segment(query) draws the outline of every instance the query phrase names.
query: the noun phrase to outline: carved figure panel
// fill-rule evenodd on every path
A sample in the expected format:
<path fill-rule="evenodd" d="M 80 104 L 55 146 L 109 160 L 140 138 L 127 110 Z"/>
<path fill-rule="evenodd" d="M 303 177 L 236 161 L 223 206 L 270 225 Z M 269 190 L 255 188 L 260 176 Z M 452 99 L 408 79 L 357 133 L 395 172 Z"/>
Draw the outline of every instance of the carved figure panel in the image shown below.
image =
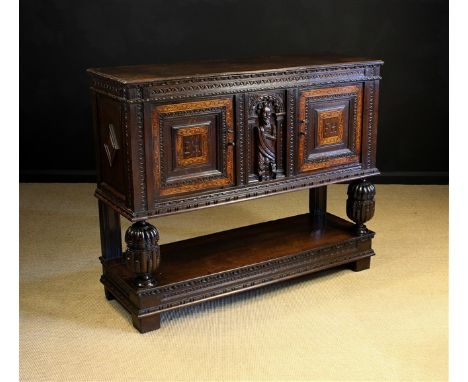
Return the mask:
<path fill-rule="evenodd" d="M 284 151 L 283 144 L 283 133 L 284 105 L 282 96 L 274 94 L 269 94 L 265 95 L 258 95 L 250 99 L 249 105 L 251 112 L 249 122 L 251 135 L 250 139 L 253 144 L 253 168 L 255 175 L 255 180 L 262 181 L 284 177 L 283 160 L 283 155 Z"/>

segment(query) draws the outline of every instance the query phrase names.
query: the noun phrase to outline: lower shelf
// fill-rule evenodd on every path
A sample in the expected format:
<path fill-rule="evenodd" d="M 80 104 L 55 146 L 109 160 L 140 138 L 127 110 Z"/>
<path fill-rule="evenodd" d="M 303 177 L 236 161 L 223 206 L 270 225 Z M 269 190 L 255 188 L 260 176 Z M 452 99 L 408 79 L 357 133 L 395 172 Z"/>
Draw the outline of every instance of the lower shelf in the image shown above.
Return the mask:
<path fill-rule="evenodd" d="M 375 254 L 370 245 L 375 233 L 369 231 L 366 235 L 356 236 L 352 233 L 353 224 L 328 213 L 325 228 L 315 231 L 309 214 L 304 214 L 168 244 L 161 246 L 161 263 L 156 278 L 158 286 L 150 288 L 137 288 L 132 281 L 133 276 L 126 268 L 120 258 L 107 261 L 102 259 L 103 273 L 101 280 L 105 287 L 107 299 L 115 298 L 131 313 L 135 327 L 142 332 L 153 330 L 159 328 L 159 316 L 161 312 L 216 298 L 341 265 L 351 263 L 352 269 L 357 271 L 368 268 L 370 264 L 370 257 Z"/>

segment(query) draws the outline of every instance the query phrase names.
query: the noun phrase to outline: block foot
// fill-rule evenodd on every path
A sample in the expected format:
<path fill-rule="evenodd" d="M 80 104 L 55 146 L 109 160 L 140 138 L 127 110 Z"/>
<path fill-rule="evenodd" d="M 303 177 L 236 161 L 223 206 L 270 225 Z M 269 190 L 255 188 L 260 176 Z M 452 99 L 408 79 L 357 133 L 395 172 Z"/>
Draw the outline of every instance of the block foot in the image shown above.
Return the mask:
<path fill-rule="evenodd" d="M 370 268 L 370 264 L 371 258 L 369 257 L 362 259 L 349 263 L 349 268 L 354 271 L 357 272 L 368 269 Z"/>
<path fill-rule="evenodd" d="M 160 328 L 160 314 L 156 314 L 152 315 L 143 317 L 139 317 L 135 315 L 132 315 L 132 319 L 133 325 L 140 333 L 145 333 L 151 331 L 156 330 Z"/>
<path fill-rule="evenodd" d="M 110 301 L 110 300 L 114 300 L 115 298 L 113 294 L 106 288 L 103 290 L 105 291 L 105 295 L 106 299 Z"/>

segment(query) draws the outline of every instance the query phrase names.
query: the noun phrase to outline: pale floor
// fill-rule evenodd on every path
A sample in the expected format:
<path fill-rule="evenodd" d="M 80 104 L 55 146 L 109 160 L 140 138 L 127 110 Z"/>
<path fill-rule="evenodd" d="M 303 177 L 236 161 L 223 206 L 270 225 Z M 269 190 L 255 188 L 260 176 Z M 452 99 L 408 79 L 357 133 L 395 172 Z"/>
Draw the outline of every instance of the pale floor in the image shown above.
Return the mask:
<path fill-rule="evenodd" d="M 97 205 L 91 184 L 21 184 L 20 189 L 20 379 L 26 381 L 144 381 L 306 380 L 447 381 L 448 343 L 448 186 L 377 186 L 377 204 L 375 218 L 367 225 L 377 232 L 373 247 L 376 253 L 369 270 L 357 273 L 343 269 L 259 289 L 163 314 L 160 330 L 141 335 L 132 327 L 129 315 L 114 301 L 106 302 L 100 282 L 100 250 Z M 307 208 L 307 190 L 155 219 L 163 243 L 305 212 Z M 346 185 L 329 186 L 329 211 L 345 217 Z M 124 220 L 123 230 L 129 225 Z"/>

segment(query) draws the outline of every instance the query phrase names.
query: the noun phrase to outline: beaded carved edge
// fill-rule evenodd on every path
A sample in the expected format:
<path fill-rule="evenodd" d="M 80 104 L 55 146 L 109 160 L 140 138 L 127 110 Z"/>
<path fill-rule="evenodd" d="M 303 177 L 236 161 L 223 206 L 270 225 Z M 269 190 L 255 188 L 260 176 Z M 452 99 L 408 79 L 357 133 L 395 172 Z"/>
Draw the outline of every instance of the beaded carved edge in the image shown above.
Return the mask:
<path fill-rule="evenodd" d="M 360 64 L 345 66 L 331 66 L 324 68 L 312 68 L 271 71 L 259 73 L 247 73 L 224 75 L 214 75 L 208 76 L 155 81 L 141 84 L 124 84 L 112 79 L 91 73 L 91 90 L 125 102 L 134 103 L 157 101 L 170 101 L 188 98 L 218 95 L 234 94 L 239 92 L 260 91 L 289 87 L 307 86 L 318 84 L 330 84 L 346 82 L 356 82 L 374 80 L 380 80 L 379 70 L 380 64 Z"/>

